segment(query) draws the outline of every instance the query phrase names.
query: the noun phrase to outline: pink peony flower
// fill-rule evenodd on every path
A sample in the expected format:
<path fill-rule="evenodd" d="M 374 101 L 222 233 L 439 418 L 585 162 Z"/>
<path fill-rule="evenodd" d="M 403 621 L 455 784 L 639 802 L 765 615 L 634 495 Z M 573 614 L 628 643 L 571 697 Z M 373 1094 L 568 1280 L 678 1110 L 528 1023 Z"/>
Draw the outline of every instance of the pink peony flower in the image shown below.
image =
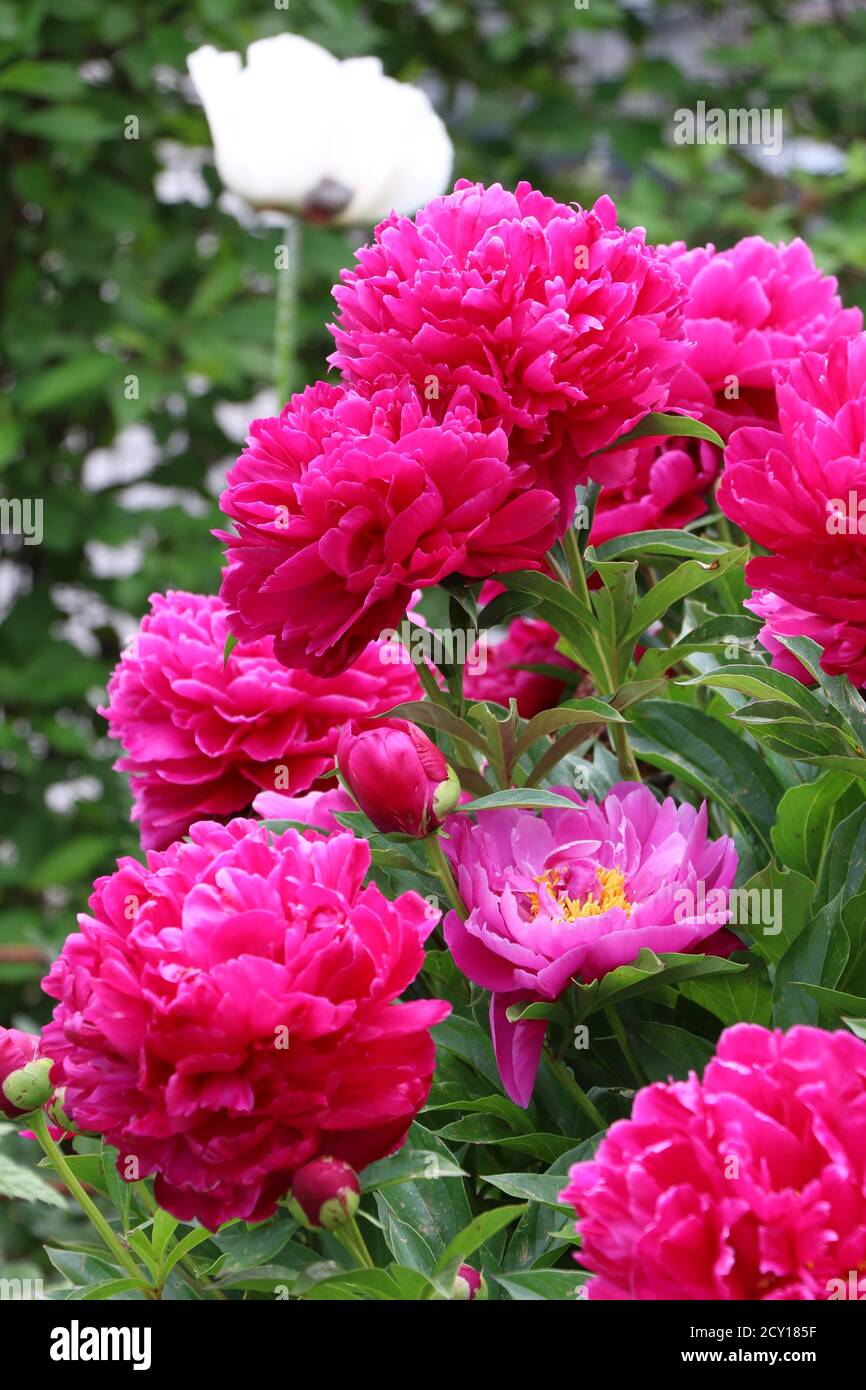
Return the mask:
<path fill-rule="evenodd" d="M 124 652 L 108 686 L 108 705 L 100 711 L 109 720 L 109 732 L 126 750 L 114 767 L 129 774 L 134 801 L 133 819 L 140 821 L 143 848 L 163 848 L 185 834 L 192 822 L 205 816 L 227 817 L 248 810 L 259 789 L 282 789 L 291 794 L 306 790 L 333 765 L 341 723 L 359 715 L 386 711 L 398 703 L 420 697 L 421 690 L 412 664 L 398 644 L 370 644 L 351 668 L 335 678 L 289 670 L 275 659 L 270 637 L 236 645 L 226 661 L 224 651 L 229 631 L 227 610 L 218 598 L 174 591 L 151 596 L 151 612 L 144 617 L 134 644 Z"/>
<path fill-rule="evenodd" d="M 685 310 L 687 335 L 694 342 L 687 360 L 671 384 L 667 410 L 675 408 L 712 426 L 726 441 L 734 429 L 745 424 L 776 425 L 775 374 L 807 351 L 827 351 L 837 338 L 851 336 L 863 328 L 860 309 L 842 309 L 835 278 L 820 273 L 807 246 L 801 240 L 774 245 L 756 236 L 745 238 L 728 250 L 717 252 L 712 245 L 687 251 L 683 243 L 659 247 L 659 255 L 671 265 L 687 287 Z M 628 468 L 621 454 L 625 482 L 603 490 L 596 509 L 591 538 L 594 544 L 638 530 L 683 526 L 707 511 L 704 495 L 711 488 L 722 465 L 719 451 L 709 443 L 672 437 L 658 444 L 633 451 Z"/>
<path fill-rule="evenodd" d="M 851 1034 L 800 1026 L 785 1034 L 742 1022 L 725 1031 L 701 1081 L 693 1073 L 687 1082 L 651 1085 L 637 1093 L 630 1118 L 612 1124 L 593 1160 L 573 1166 L 562 1200 L 575 1206 L 582 1243 L 579 1261 L 598 1276 L 587 1284 L 590 1300 L 822 1300 L 846 1298 L 853 1271 L 855 1288 L 866 1265 L 866 1044 Z"/>
<path fill-rule="evenodd" d="M 469 386 L 479 399 L 482 418 L 509 435 L 512 462 L 532 464 L 537 485 L 554 490 L 563 502 L 563 527 L 574 505 L 574 485 L 591 475 L 601 481 L 613 476 L 608 458 L 586 461 L 667 399 L 668 386 L 686 351 L 679 277 L 645 244 L 643 230 L 625 231 L 617 226 L 615 205 L 605 196 L 590 211 L 560 204 L 521 182 L 515 192 L 459 181 L 452 194 L 433 200 L 412 219 L 394 215 L 376 229 L 374 244 L 357 252 L 357 268 L 344 272 L 334 293 L 340 312 L 332 329 L 338 348 L 330 359 L 352 383 L 374 384 L 384 376 L 408 374 L 418 389 L 449 399 L 456 387 Z"/>
<path fill-rule="evenodd" d="M 777 386 L 778 430 L 747 426 L 735 432 L 725 452 L 725 471 L 717 498 L 724 512 L 772 554 L 752 559 L 747 568 L 747 580 L 760 591 L 769 591 L 769 597 L 757 596 L 757 611 L 767 618 L 766 637 L 795 631 L 811 636 L 824 647 L 823 665 L 830 674 L 848 674 L 858 685 L 866 681 L 866 519 L 861 530 L 860 502 L 866 513 L 866 333 L 836 342 L 825 357 L 809 352 L 789 368 Z"/>
<path fill-rule="evenodd" d="M 458 389 L 436 418 L 416 388 L 405 382 L 373 391 L 369 399 L 343 387 L 320 383 L 292 399 L 279 418 L 253 422 L 248 447 L 231 470 L 220 507 L 236 522 L 237 536 L 227 535 L 229 566 L 221 587 L 234 633 L 246 641 L 273 635 L 275 655 L 284 663 L 330 675 L 345 669 L 371 639 L 399 624 L 416 589 L 424 589 L 457 572 L 472 578 L 538 565 L 556 536 L 559 505 L 553 494 L 535 485 L 532 468 L 509 461 L 505 431 L 482 427 L 470 388 Z"/>
<path fill-rule="evenodd" d="M 476 823 L 457 815 L 446 824 L 451 837 L 444 845 L 457 870 L 458 886 L 469 915 L 465 923 L 452 911 L 444 923 L 446 941 L 459 968 L 471 981 L 492 992 L 490 1013 L 494 1047 L 505 1090 L 517 1104 L 529 1104 L 547 1025 L 543 1019 L 510 1023 L 506 1010 L 517 1002 L 555 1001 L 575 980 L 588 983 L 637 958 L 640 951 L 727 954 L 739 944 L 723 927 L 728 910 L 715 911 L 711 889 L 727 890 L 733 883 L 738 860 L 732 839 L 707 840 L 707 807 L 677 806 L 670 797 L 660 804 L 647 786 L 621 782 L 599 804 L 567 788 L 553 789 L 574 803 L 574 809 L 545 809 L 538 813 L 508 809 L 480 812 Z"/>
<path fill-rule="evenodd" d="M 349 833 L 305 839 L 292 829 L 277 837 L 256 821 L 235 820 L 226 825 L 201 821 L 190 829 L 191 840 L 148 855 L 146 865 L 124 858 L 113 875 L 98 880 L 89 906 L 42 986 L 58 1003 L 42 1043 L 55 1061 L 53 1079 L 66 1087 L 64 1106 L 80 1128 L 101 1133 L 119 1150 L 118 1172 L 156 1175 L 156 1200 L 182 1221 L 200 1220 L 209 1230 L 234 1217 L 255 1222 L 271 1215 L 298 1168 L 325 1154 L 360 1168 L 398 1148 L 428 1093 L 435 1051 L 429 1029 L 450 1011 L 442 1001 L 393 1002 L 413 982 L 424 960 L 423 942 L 436 917 L 422 898 L 410 891 L 390 903 L 374 884 L 362 886 L 370 861 L 369 846 Z"/>
<path fill-rule="evenodd" d="M 499 641 L 487 641 L 483 650 L 483 669 L 475 669 L 482 664 L 478 649 L 467 666 L 464 678 L 464 693 L 468 701 L 490 701 L 508 708 L 510 698 L 515 698 L 519 714 L 527 720 L 543 710 L 555 707 L 567 692 L 576 695 L 589 693 L 589 689 L 571 690 L 567 680 L 558 680 L 551 674 L 518 669 L 523 665 L 544 665 L 562 668 L 564 677 L 580 671 L 575 664 L 556 650 L 558 635 L 551 626 L 539 619 L 519 617 L 510 622 L 506 637 Z"/>
<path fill-rule="evenodd" d="M 327 833 L 344 829 L 335 818 L 334 812 L 357 812 L 358 806 L 342 786 L 334 786 L 330 791 L 311 791 L 301 796 L 293 797 L 282 793 L 262 792 L 254 799 L 253 811 L 264 820 L 273 821 L 287 820 L 297 822 Z"/>

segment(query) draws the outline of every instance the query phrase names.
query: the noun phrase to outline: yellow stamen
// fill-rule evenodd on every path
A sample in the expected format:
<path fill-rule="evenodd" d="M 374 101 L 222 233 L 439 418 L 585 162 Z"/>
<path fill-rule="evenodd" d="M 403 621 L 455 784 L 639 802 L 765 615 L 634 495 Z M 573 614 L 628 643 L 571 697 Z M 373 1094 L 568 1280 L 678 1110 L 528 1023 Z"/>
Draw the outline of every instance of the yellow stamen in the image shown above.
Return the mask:
<path fill-rule="evenodd" d="M 627 896 L 625 888 L 625 875 L 620 868 L 605 869 L 600 867 L 596 870 L 599 886 L 595 893 L 589 892 L 583 900 L 559 895 L 564 874 L 562 869 L 552 869 L 537 877 L 535 881 L 556 898 L 558 908 L 564 920 L 571 921 L 603 913 L 614 907 L 622 908 L 629 917 L 632 905 Z M 540 894 L 529 893 L 532 916 L 536 916 L 541 910 Z"/>

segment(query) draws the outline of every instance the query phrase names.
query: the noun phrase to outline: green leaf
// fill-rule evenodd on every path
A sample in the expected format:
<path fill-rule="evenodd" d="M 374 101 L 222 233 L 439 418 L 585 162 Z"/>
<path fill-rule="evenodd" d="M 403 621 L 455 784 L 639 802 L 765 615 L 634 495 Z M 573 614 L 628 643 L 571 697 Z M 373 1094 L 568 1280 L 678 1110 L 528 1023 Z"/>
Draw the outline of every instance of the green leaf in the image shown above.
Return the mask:
<path fill-rule="evenodd" d="M 765 665 L 740 663 L 730 663 L 678 682 L 686 686 L 707 686 L 723 689 L 731 689 L 761 700 L 781 701 L 805 712 L 814 719 L 825 723 L 827 714 L 826 708 L 806 686 L 792 677 Z"/>
<path fill-rule="evenodd" d="M 514 808 L 537 809 L 543 808 L 564 809 L 574 809 L 574 802 L 561 795 L 541 789 L 527 787 L 522 789 L 499 791 L 487 796 L 459 805 L 452 814 L 474 813 L 492 809 Z"/>
<path fill-rule="evenodd" d="M 714 1052 L 713 1044 L 678 1027 L 667 1023 L 645 1020 L 636 1025 L 632 1032 L 635 1051 L 650 1081 L 666 1082 L 672 1079 L 684 1080 L 693 1071 L 701 1073 Z"/>
<path fill-rule="evenodd" d="M 538 1202 L 546 1206 L 568 1211 L 572 1210 L 559 1200 L 559 1194 L 567 1183 L 565 1177 L 548 1173 L 538 1174 L 517 1172 L 513 1173 L 486 1174 L 485 1181 L 509 1195 L 524 1201 Z"/>
<path fill-rule="evenodd" d="M 529 720 L 520 734 L 515 748 L 514 759 L 519 759 L 538 739 L 564 728 L 608 723 L 625 723 L 620 713 L 609 704 L 597 699 L 591 697 L 578 700 L 570 700 L 550 709 L 542 711 Z"/>
<path fill-rule="evenodd" d="M 849 804 L 853 780 L 845 773 L 828 772 L 814 781 L 789 788 L 783 795 L 778 805 L 777 821 L 771 832 L 772 844 L 777 857 L 784 864 L 813 880 L 818 878 L 825 849 L 835 826 L 853 806 Z"/>
<path fill-rule="evenodd" d="M 657 955 L 647 948 L 643 948 L 633 963 L 612 970 L 599 980 L 583 985 L 575 985 L 574 990 L 578 1021 L 583 1021 L 599 1010 L 683 980 L 718 974 L 738 973 L 744 970 L 744 966 L 722 957 L 672 953 Z"/>
<path fill-rule="evenodd" d="M 403 1147 L 398 1153 L 370 1165 L 359 1174 L 362 1191 L 372 1191 L 411 1181 L 421 1181 L 463 1177 L 467 1175 L 452 1157 L 435 1150 Z"/>
<path fill-rule="evenodd" d="M 724 556 L 732 549 L 728 544 L 705 537 L 689 530 L 661 530 L 632 532 L 611 539 L 588 549 L 586 558 L 592 560 L 635 559 L 641 561 L 663 558 L 693 558 L 710 560 Z M 760 628 L 760 621 L 749 618 L 749 622 Z"/>
<path fill-rule="evenodd" d="M 524 1301 L 536 1300 L 555 1301 L 565 1301 L 578 1299 L 582 1287 L 588 1278 L 588 1273 L 575 1269 L 569 1270 L 510 1271 L 492 1276 L 515 1300 Z"/>
<path fill-rule="evenodd" d="M 4 1154 L 0 1153 L 0 1196 L 30 1202 L 39 1202 L 56 1207 L 63 1208 L 67 1205 L 65 1197 L 52 1186 L 33 1169 L 17 1163 Z"/>
<path fill-rule="evenodd" d="M 840 1015 L 844 1012 L 860 1019 L 866 1019 L 866 998 L 849 994 L 845 992 L 800 981 L 793 981 L 795 987 L 805 990 L 817 999 L 819 1003 L 827 1006 L 835 1013 Z"/>
<path fill-rule="evenodd" d="M 98 353 L 84 353 L 60 365 L 42 372 L 39 377 L 23 383 L 16 394 L 21 408 L 27 414 L 34 415 L 46 412 L 101 390 L 111 381 L 115 381 L 120 389 L 125 371 L 124 364 L 113 357 Z"/>
<path fill-rule="evenodd" d="M 638 603 L 622 640 L 624 645 L 633 642 L 658 619 L 662 617 L 676 602 L 722 576 L 734 566 L 742 566 L 748 555 L 748 547 L 730 549 L 708 561 L 693 559 L 687 561 L 654 584 Z"/>
<path fill-rule="evenodd" d="M 595 451 L 595 455 L 619 450 L 628 446 L 635 440 L 650 437 L 656 438 L 677 437 L 699 438 L 714 444 L 720 449 L 724 449 L 724 442 L 719 434 L 710 427 L 693 418 L 672 414 L 652 412 L 630 430 L 605 448 Z"/>
<path fill-rule="evenodd" d="M 720 976 L 683 982 L 679 992 L 686 998 L 696 1003 L 718 1018 L 727 1027 L 739 1022 L 749 1022 L 769 1026 L 772 1018 L 772 993 L 769 980 L 761 976 L 757 969 L 750 967 L 741 974 Z"/>
<path fill-rule="evenodd" d="M 489 755 L 489 749 L 486 741 L 468 721 L 460 718 L 444 706 L 425 701 L 411 701 L 402 703 L 380 716 L 382 719 L 403 718 L 424 726 L 430 727 L 463 741 L 483 754 Z"/>
<path fill-rule="evenodd" d="M 757 901 L 752 895 L 759 894 L 759 912 L 738 913 L 737 931 L 741 935 L 746 935 L 752 942 L 752 949 L 770 965 L 777 965 L 812 918 L 811 902 L 814 892 L 814 884 L 800 873 L 771 863 L 748 880 L 738 893 L 746 901 Z M 764 910 L 764 903 L 771 904 L 773 921 L 769 923 L 763 920 L 767 915 Z M 746 916 L 752 919 L 757 930 L 752 930 Z"/>
<path fill-rule="evenodd" d="M 452 1238 L 438 1257 L 433 1272 L 433 1280 L 447 1298 L 453 1293 L 453 1284 L 460 1266 L 471 1255 L 500 1231 L 515 1221 L 526 1209 L 526 1203 L 501 1206 L 477 1216 Z"/>
<path fill-rule="evenodd" d="M 633 748 L 642 759 L 677 776 L 711 800 L 721 801 L 741 827 L 750 834 L 756 844 L 769 852 L 770 834 L 783 788 L 760 754 L 718 720 L 698 709 L 671 701 L 646 701 L 634 708 L 632 720 L 635 731 L 631 738 Z"/>

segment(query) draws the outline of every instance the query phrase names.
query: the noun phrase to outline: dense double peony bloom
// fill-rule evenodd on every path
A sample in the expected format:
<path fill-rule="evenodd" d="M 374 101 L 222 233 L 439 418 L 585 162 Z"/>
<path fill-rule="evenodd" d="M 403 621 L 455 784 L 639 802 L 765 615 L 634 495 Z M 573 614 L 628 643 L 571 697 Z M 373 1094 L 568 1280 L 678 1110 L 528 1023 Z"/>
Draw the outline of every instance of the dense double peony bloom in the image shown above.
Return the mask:
<path fill-rule="evenodd" d="M 235 820 L 226 825 L 202 821 L 191 828 L 191 840 L 148 855 L 147 865 L 123 858 L 114 874 L 97 881 L 89 906 L 42 985 L 59 1002 L 42 1044 L 55 1061 L 54 1080 L 66 1087 L 64 1107 L 80 1128 L 101 1133 L 119 1150 L 118 1170 L 123 1176 L 155 1174 L 158 1203 L 181 1220 L 197 1220 L 212 1230 L 233 1217 L 257 1222 L 271 1215 L 297 1169 L 322 1155 L 342 1159 L 358 1169 L 398 1148 L 427 1095 L 435 1059 L 430 1030 L 450 1009 L 438 999 L 395 1004 L 423 965 L 423 942 L 436 917 L 422 897 L 409 891 L 390 903 L 375 885 L 362 886 L 370 861 L 369 845 L 346 832 L 323 838 L 290 831 L 275 837 L 257 821 Z"/>
<path fill-rule="evenodd" d="M 816 268 L 810 249 L 800 240 L 775 245 L 758 236 L 744 238 L 728 250 L 717 252 L 712 245 L 688 250 L 683 242 L 657 248 L 686 286 L 685 314 L 687 335 L 694 345 L 671 385 L 667 408 L 675 408 L 714 427 L 725 441 L 739 425 L 761 423 L 776 427 L 777 413 L 774 386 L 776 373 L 808 351 L 827 351 L 837 338 L 852 336 L 862 328 L 862 311 L 842 308 L 835 279 Z M 672 438 L 632 453 L 633 464 L 621 485 L 604 489 L 598 502 L 591 538 L 595 544 L 635 530 L 683 526 L 708 510 L 704 498 L 722 466 L 719 451 L 709 443 Z"/>
<path fill-rule="evenodd" d="M 866 333 L 837 341 L 826 355 L 808 353 L 791 366 L 777 387 L 779 428 L 745 427 L 735 432 L 725 452 L 725 470 L 718 494 L 721 509 L 771 554 L 754 558 L 747 567 L 747 579 L 757 590 L 751 606 L 766 619 L 765 638 L 777 664 L 791 671 L 791 659 L 778 656 L 778 635 L 807 634 L 824 647 L 823 665 L 830 674 L 847 674 L 859 685 L 866 679 Z"/>
<path fill-rule="evenodd" d="M 588 983 L 637 958 L 640 951 L 727 954 L 739 943 L 724 927 L 728 912 L 711 906 L 734 881 L 738 856 L 730 838 L 707 839 L 707 807 L 677 806 L 671 798 L 660 804 L 647 786 L 621 782 L 599 804 L 567 788 L 554 789 L 574 803 L 574 809 L 482 811 L 474 823 L 462 815 L 448 820 L 449 839 L 444 846 L 456 868 L 459 888 L 469 914 L 465 922 L 453 911 L 445 920 L 445 936 L 457 966 L 477 985 L 492 991 L 490 1018 L 496 1057 L 506 1091 L 521 1106 L 529 1103 L 546 1030 L 545 1020 L 508 1021 L 507 1009 L 518 1002 L 555 1001 L 575 981 Z"/>
<path fill-rule="evenodd" d="M 588 1283 L 590 1300 L 822 1300 L 848 1298 L 852 1271 L 856 1288 L 866 1265 L 866 1044 L 851 1034 L 801 1026 L 785 1034 L 741 1022 L 725 1031 L 702 1079 L 648 1086 L 636 1095 L 631 1117 L 611 1125 L 592 1161 L 573 1166 L 562 1200 L 575 1206 L 583 1245 L 578 1259 L 597 1276 Z"/>
<path fill-rule="evenodd" d="M 321 382 L 292 399 L 278 418 L 254 421 L 247 448 L 230 473 L 220 507 L 236 524 L 237 536 L 227 535 L 229 565 L 221 586 L 234 634 L 247 641 L 273 635 L 275 655 L 286 664 L 330 675 L 345 668 L 374 637 L 399 625 L 415 590 L 431 586 L 456 571 L 474 579 L 540 564 L 556 535 L 559 505 L 553 494 L 535 485 L 532 468 L 510 461 L 505 431 L 483 427 L 471 389 L 458 389 L 437 417 L 409 381 L 375 390 L 368 398 L 346 388 Z"/>
<path fill-rule="evenodd" d="M 541 619 L 519 617 L 511 621 L 505 637 L 498 641 L 488 640 L 483 647 L 483 663 L 476 652 L 474 660 L 467 664 L 464 680 L 464 695 L 470 701 L 490 701 L 508 708 L 510 699 L 515 698 L 519 715 L 527 720 L 543 710 L 555 707 L 566 694 L 588 693 L 588 689 L 577 692 L 572 689 L 573 681 L 568 680 L 580 671 L 572 661 L 557 651 L 558 633 Z M 559 680 L 551 673 L 518 669 L 527 665 L 562 667 L 564 680 Z"/>
<path fill-rule="evenodd" d="M 457 386 L 469 386 L 478 396 L 482 418 L 507 432 L 513 464 L 531 463 L 539 486 L 552 488 L 563 501 L 562 530 L 574 506 L 573 485 L 591 475 L 601 481 L 613 476 L 608 458 L 586 461 L 667 399 L 668 384 L 686 354 L 680 279 L 644 242 L 644 231 L 618 228 L 614 203 L 602 196 L 591 211 L 563 205 L 522 183 L 513 191 L 460 181 L 452 194 L 433 200 L 411 220 L 394 216 L 377 227 L 374 244 L 357 252 L 358 267 L 344 272 L 334 294 L 340 310 L 332 329 L 338 348 L 330 359 L 352 383 L 374 384 L 385 376 L 407 374 L 418 389 L 448 400 Z"/>
<path fill-rule="evenodd" d="M 248 811 L 259 790 L 302 792 L 333 766 L 340 726 L 351 718 L 386 711 L 398 703 L 421 697 L 413 665 L 400 649 L 375 642 L 364 649 L 352 667 L 335 678 L 289 670 L 274 658 L 271 638 L 237 644 L 226 661 L 224 651 L 229 631 L 227 610 L 219 599 L 174 590 L 165 595 L 154 594 L 134 642 L 124 653 L 108 685 L 108 705 L 100 712 L 109 720 L 109 732 L 125 749 L 115 769 L 128 773 L 134 800 L 133 819 L 140 821 L 143 848 L 165 848 L 199 818 L 228 816 Z"/>

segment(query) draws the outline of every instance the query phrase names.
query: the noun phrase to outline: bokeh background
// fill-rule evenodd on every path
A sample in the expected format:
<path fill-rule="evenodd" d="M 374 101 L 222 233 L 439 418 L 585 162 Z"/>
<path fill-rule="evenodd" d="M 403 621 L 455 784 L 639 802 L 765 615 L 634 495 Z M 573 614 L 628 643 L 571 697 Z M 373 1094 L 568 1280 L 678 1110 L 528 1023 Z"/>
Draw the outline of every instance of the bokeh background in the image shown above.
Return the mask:
<path fill-rule="evenodd" d="M 731 245 L 741 235 L 806 236 L 823 268 L 839 275 L 847 303 L 866 305 L 866 11 L 861 3 L 687 3 L 550 0 L 289 0 L 284 9 L 260 0 L 0 0 L 3 361 L 0 383 L 0 495 L 44 499 L 44 541 L 36 547 L 5 538 L 0 566 L 0 1022 L 34 1026 L 45 1017 L 37 981 L 85 902 L 91 879 L 137 848 L 125 783 L 110 770 L 114 754 L 97 711 L 109 672 L 153 590 L 177 587 L 214 592 L 220 572 L 216 496 L 250 418 L 264 409 L 272 370 L 274 232 L 245 225 L 214 174 L 205 119 L 185 77 L 186 54 L 205 41 L 230 50 L 288 27 L 343 55 L 374 53 L 392 76 L 424 85 L 444 118 L 456 146 L 456 175 L 511 184 L 524 177 L 565 201 L 612 193 L 625 223 L 646 225 L 650 239 Z M 300 330 L 303 372 L 309 381 L 325 372 L 330 286 L 366 232 L 304 229 Z M 673 145 L 674 111 L 702 100 L 709 106 L 782 108 L 785 136 L 783 155 L 769 164 L 754 149 Z M 38 1232 L 6 1230 L 7 1254 Z M 139 378 L 139 399 L 127 399 L 129 375 Z M 305 134 L 285 131 L 287 150 Z"/>

